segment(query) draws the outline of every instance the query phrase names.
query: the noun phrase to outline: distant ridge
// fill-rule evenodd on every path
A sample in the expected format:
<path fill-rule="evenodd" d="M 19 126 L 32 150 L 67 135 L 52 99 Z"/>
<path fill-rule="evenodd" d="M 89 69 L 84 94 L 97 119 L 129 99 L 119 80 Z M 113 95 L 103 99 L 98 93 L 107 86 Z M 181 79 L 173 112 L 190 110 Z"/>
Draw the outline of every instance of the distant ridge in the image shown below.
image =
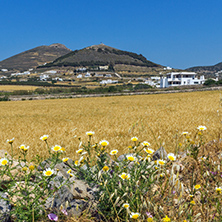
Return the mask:
<path fill-rule="evenodd" d="M 88 67 L 103 66 L 107 65 L 111 67 L 116 70 L 117 69 L 130 70 L 130 67 L 134 66 L 135 67 L 141 67 L 145 68 L 156 67 L 163 67 L 160 65 L 152 62 L 146 59 L 143 55 L 139 55 L 135 53 L 121 50 L 111 47 L 102 43 L 98 45 L 93 45 L 82 49 L 73 51 L 67 54 L 56 59 L 52 62 L 45 65 L 44 67 L 53 67 L 70 66 L 74 67 L 83 66 Z"/>
<path fill-rule="evenodd" d="M 190 71 L 196 72 L 202 74 L 213 74 L 217 72 L 222 70 L 222 62 L 219 63 L 215 65 L 209 66 L 199 66 L 191 67 L 185 70 Z"/>
<path fill-rule="evenodd" d="M 45 45 L 34 48 L 23 52 L 8 58 L 2 61 L 0 61 L 0 70 L 3 69 L 13 70 L 22 71 L 32 68 L 36 68 L 37 66 L 42 65 L 46 63 L 54 61 L 57 58 L 66 54 L 70 52 L 71 50 L 66 47 L 65 45 L 57 43 L 47 46 Z"/>

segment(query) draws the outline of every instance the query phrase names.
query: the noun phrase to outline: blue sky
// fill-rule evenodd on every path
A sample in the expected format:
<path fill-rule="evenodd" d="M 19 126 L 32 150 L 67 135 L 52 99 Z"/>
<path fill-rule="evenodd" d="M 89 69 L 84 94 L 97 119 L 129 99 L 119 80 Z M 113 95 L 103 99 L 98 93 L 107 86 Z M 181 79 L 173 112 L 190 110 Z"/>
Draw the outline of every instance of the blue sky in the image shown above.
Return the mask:
<path fill-rule="evenodd" d="M 0 0 L 0 61 L 23 51 L 42 45 L 49 45 L 53 43 L 61 43 L 73 50 L 79 49 L 102 42 L 107 45 L 123 50 L 130 51 L 144 55 L 147 59 L 162 65 L 170 66 L 176 68 L 186 68 L 199 65 L 213 65 L 222 61 L 222 30 L 221 26 L 222 22 L 222 0 L 216 0 L 127 0 L 60 0 Z"/>

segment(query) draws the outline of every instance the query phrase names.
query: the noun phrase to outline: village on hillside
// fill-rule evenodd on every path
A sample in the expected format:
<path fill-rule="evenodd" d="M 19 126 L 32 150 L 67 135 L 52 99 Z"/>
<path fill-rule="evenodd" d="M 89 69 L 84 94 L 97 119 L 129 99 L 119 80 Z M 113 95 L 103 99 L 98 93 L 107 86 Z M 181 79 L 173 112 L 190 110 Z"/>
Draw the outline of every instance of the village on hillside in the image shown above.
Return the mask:
<path fill-rule="evenodd" d="M 205 72 L 200 69 L 190 68 L 186 70 L 172 68 L 168 66 L 159 65 L 148 60 L 141 54 L 119 50 L 102 43 L 98 45 L 93 45 L 80 50 L 72 51 L 61 44 L 54 44 L 47 46 L 40 46 L 16 55 L 0 62 L 0 85 L 14 84 L 29 85 L 34 83 L 38 85 L 69 86 L 85 87 L 89 89 L 97 87 L 104 87 L 112 85 L 125 85 L 129 84 L 133 87 L 139 84 L 142 85 L 141 89 L 150 88 L 164 88 L 203 85 L 209 78 L 213 83 L 217 83 L 221 79 L 220 75 L 222 72 L 220 64 L 215 65 L 211 71 Z M 49 54 L 53 57 L 48 57 Z"/>
<path fill-rule="evenodd" d="M 34 69 L 30 69 L 26 71 L 22 72 L 17 72 L 11 73 L 6 69 L 1 69 L 0 77 L 0 81 L 9 82 L 27 82 L 32 81 L 41 82 L 45 82 L 62 85 L 74 85 L 79 84 L 84 85 L 90 87 L 101 86 L 113 84 L 113 85 L 120 84 L 139 84 L 137 83 L 148 85 L 155 88 L 165 88 L 178 86 L 199 85 L 204 84 L 205 80 L 206 80 L 204 76 L 205 75 L 199 76 L 195 72 L 179 71 L 175 71 L 170 67 L 165 67 L 160 71 L 158 75 L 126 75 L 115 72 L 109 71 L 109 66 L 99 66 L 94 70 L 90 70 L 85 67 L 80 67 L 73 69 L 60 68 L 49 70 L 41 71 Z M 214 81 L 218 81 L 219 73 L 216 73 Z"/>

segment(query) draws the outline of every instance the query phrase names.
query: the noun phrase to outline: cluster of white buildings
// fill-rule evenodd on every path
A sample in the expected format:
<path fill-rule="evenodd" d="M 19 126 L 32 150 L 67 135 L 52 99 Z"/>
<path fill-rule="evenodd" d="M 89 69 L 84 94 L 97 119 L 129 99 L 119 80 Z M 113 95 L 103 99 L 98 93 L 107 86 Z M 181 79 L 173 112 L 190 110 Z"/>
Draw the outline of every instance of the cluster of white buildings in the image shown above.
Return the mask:
<path fill-rule="evenodd" d="M 108 79 L 107 80 L 103 80 L 99 83 L 102 84 L 117 84 L 118 82 L 118 80 L 114 80 Z"/>

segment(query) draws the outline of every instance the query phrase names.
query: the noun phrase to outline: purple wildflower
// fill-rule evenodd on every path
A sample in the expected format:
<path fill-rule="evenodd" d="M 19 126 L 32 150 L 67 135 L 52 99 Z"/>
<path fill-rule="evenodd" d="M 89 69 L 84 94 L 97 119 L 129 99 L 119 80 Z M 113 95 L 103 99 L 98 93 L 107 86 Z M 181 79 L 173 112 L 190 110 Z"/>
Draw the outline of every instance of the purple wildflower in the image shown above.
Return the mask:
<path fill-rule="evenodd" d="M 148 218 L 152 218 L 153 216 L 150 214 L 152 213 L 146 212 L 146 216 L 147 214 Z"/>
<path fill-rule="evenodd" d="M 57 221 L 58 220 L 58 216 L 52 213 L 50 213 L 49 215 L 48 213 L 48 218 L 53 221 Z"/>
<path fill-rule="evenodd" d="M 64 209 L 61 210 L 63 214 L 68 215 L 67 211 Z"/>

